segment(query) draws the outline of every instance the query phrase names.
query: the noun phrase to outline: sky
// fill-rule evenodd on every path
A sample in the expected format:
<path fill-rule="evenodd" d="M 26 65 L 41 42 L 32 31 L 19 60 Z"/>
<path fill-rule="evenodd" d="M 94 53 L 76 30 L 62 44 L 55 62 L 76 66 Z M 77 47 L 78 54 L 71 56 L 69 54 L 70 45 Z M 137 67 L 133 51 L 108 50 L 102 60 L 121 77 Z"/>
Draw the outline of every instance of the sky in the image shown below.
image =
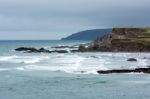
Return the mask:
<path fill-rule="evenodd" d="M 79 31 L 93 29 L 101 28 L 124 27 L 146 27 L 150 26 L 150 0 L 0 0 L 0 40 L 53 40 L 57 39 L 56 40 L 69 35 L 75 33 Z"/>

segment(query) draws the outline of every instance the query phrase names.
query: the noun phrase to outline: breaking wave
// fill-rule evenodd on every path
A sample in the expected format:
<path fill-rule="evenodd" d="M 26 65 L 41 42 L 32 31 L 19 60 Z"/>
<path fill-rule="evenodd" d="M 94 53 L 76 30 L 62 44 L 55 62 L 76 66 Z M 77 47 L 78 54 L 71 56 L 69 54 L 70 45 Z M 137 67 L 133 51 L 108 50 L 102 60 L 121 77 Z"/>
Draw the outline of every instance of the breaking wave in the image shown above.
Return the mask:
<path fill-rule="evenodd" d="M 47 57 L 41 56 L 0 56 L 0 62 L 4 62 L 13 63 L 21 63 L 32 64 L 37 63 L 41 61 L 49 58 L 50 57 L 45 56 Z"/>

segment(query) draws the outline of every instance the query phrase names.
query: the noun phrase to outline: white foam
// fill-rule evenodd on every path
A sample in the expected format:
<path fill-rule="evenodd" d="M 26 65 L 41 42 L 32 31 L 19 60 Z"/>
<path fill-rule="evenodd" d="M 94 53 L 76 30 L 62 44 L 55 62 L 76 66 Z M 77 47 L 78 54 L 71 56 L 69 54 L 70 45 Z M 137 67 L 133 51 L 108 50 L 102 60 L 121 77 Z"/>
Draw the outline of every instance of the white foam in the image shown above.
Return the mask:
<path fill-rule="evenodd" d="M 55 71 L 60 71 L 68 73 L 79 74 L 83 73 L 86 74 L 96 74 L 96 71 L 90 71 L 92 70 L 88 71 L 83 71 L 77 68 L 78 67 L 75 67 L 71 66 L 73 67 L 68 66 L 64 67 L 60 66 L 39 66 L 33 65 L 29 65 L 27 66 L 26 66 L 22 68 L 16 68 L 19 70 L 24 70 L 37 71 L 52 71 L 57 72 Z"/>
<path fill-rule="evenodd" d="M 138 59 L 138 65 L 141 66 L 147 66 L 148 64 L 147 60 L 148 61 L 149 60 L 143 59 Z"/>
<path fill-rule="evenodd" d="M 0 61 L 2 62 L 15 63 L 21 63 L 32 64 L 37 63 L 43 60 L 48 59 L 50 58 L 46 56 L 0 56 Z"/>
<path fill-rule="evenodd" d="M 0 61 L 8 61 L 14 58 L 16 58 L 18 57 L 14 55 L 12 56 L 0 56 Z"/>
<path fill-rule="evenodd" d="M 91 59 L 78 55 L 72 54 L 66 55 L 62 54 L 58 55 L 60 54 L 56 54 L 51 56 L 50 60 L 46 61 L 49 63 L 43 64 L 39 64 L 27 65 L 20 68 L 17 68 L 17 70 L 22 70 L 39 71 L 60 71 L 68 73 L 79 74 L 97 74 L 97 70 L 106 70 L 107 68 L 103 65 L 106 61 L 104 59 L 94 60 L 96 59 Z"/>
<path fill-rule="evenodd" d="M 20 65 L 23 65 L 20 67 L 15 68 L 15 70 L 26 71 L 26 70 L 35 71 L 59 71 L 68 73 L 79 74 L 97 74 L 97 71 L 100 70 L 118 69 L 121 68 L 133 68 L 133 66 L 146 66 L 150 64 L 149 59 L 142 59 L 140 55 L 133 53 L 76 53 L 62 54 L 55 53 L 51 54 L 47 54 L 48 56 L 43 55 L 39 56 L 0 56 L 0 62 L 17 63 L 25 63 Z M 127 59 L 129 58 L 132 57 L 138 59 L 138 62 L 128 62 Z M 144 55 L 142 54 L 142 56 L 146 56 Z"/>
<path fill-rule="evenodd" d="M 19 67 L 15 69 L 20 70 L 22 70 L 20 71 L 26 70 L 22 67 Z"/>

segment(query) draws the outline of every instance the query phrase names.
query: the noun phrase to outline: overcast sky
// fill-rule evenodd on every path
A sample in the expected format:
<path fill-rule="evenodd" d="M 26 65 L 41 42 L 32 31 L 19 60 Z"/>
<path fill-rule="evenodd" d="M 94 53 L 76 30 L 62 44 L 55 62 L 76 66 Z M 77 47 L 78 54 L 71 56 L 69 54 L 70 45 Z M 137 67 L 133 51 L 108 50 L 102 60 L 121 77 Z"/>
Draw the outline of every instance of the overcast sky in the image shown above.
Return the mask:
<path fill-rule="evenodd" d="M 47 40 L 54 39 L 59 39 L 66 36 L 79 31 L 84 30 L 99 28 L 123 27 L 127 27 L 132 26 L 132 27 L 143 26 L 150 26 L 150 0 L 0 0 L 0 40 L 7 39 L 49 39 Z"/>

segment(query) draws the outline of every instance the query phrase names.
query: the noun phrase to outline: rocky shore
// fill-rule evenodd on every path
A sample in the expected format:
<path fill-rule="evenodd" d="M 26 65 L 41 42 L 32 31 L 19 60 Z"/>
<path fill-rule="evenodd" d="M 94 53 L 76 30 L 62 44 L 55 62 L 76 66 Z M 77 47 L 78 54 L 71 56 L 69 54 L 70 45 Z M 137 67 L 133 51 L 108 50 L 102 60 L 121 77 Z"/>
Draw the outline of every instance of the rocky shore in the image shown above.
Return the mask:
<path fill-rule="evenodd" d="M 68 51 L 69 50 L 62 49 L 65 48 L 75 48 L 72 46 L 60 46 L 56 47 L 51 47 L 53 48 L 57 48 L 54 50 L 50 50 L 43 48 L 41 48 L 37 49 L 39 48 L 29 47 L 20 47 L 15 49 L 15 51 L 19 51 L 27 53 L 64 53 L 75 52 L 79 52 L 79 50 L 76 50 L 72 49 Z M 60 49 L 57 49 L 58 48 Z"/>
<path fill-rule="evenodd" d="M 58 48 L 61 50 L 49 50 L 44 48 L 40 48 L 38 49 L 39 48 L 27 47 L 21 47 L 14 50 L 19 51 L 21 51 L 27 53 L 70 53 L 66 50 L 63 50 L 63 48 L 72 48 L 74 47 L 66 46 L 61 46 L 57 47 L 52 47 L 57 49 Z M 100 74 L 105 74 L 120 73 L 143 73 L 150 74 L 150 66 L 146 66 L 148 67 L 140 67 L 129 69 L 119 69 L 105 70 L 98 70 L 97 73 Z M 126 61 L 131 62 L 136 62 L 138 61 L 135 57 L 133 58 L 127 58 Z M 79 50 L 69 50 L 72 52 L 79 52 Z M 143 57 L 143 59 L 150 59 L 150 58 L 146 57 Z M 86 71 L 81 71 L 81 73 L 86 73 Z"/>

